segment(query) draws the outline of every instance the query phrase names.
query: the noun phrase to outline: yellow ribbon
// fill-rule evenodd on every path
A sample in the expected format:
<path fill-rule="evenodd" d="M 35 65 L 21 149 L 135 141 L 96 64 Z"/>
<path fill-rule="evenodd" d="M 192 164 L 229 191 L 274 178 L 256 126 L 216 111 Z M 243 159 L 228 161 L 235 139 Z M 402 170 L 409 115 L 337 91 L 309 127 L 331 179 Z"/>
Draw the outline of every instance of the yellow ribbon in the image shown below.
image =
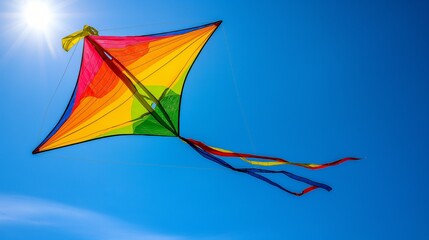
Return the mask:
<path fill-rule="evenodd" d="M 285 165 L 290 164 L 288 165 L 293 165 L 307 168 L 311 169 L 315 169 L 319 168 L 324 165 L 321 164 L 307 163 L 300 163 L 285 161 L 287 160 L 282 161 L 278 161 L 270 159 L 266 159 L 265 161 L 259 161 L 251 160 L 248 158 L 241 156 L 235 156 L 246 162 L 252 165 L 263 166 L 268 167 L 272 166 Z M 206 145 L 206 147 L 222 152 L 227 153 L 235 153 L 231 151 L 224 149 Z M 186 143 L 187 142 L 182 139 L 182 141 Z M 200 146 L 196 145 L 197 147 L 201 148 Z"/>
<path fill-rule="evenodd" d="M 98 31 L 94 28 L 90 26 L 86 25 L 84 25 L 83 29 L 75 32 L 67 36 L 62 39 L 62 46 L 65 51 L 68 51 L 75 45 L 83 38 L 90 35 L 98 35 Z"/>
<path fill-rule="evenodd" d="M 280 162 L 268 160 L 266 161 L 259 161 L 249 160 L 248 158 L 242 157 L 238 157 L 242 160 L 248 163 L 253 165 L 264 166 L 276 166 L 280 165 L 291 164 L 288 162 Z M 210 148 L 212 148 L 219 151 L 227 153 L 231 153 L 233 152 L 225 149 L 220 148 L 212 147 Z"/>

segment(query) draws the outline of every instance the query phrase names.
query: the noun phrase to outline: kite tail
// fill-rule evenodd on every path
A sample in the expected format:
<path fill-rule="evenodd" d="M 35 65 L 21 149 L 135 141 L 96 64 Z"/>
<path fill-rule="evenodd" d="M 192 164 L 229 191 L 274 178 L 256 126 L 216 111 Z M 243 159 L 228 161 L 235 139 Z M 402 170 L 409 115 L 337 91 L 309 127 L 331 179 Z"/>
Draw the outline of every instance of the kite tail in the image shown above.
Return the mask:
<path fill-rule="evenodd" d="M 207 152 L 218 156 L 227 157 L 237 157 L 244 161 L 249 163 L 253 165 L 263 166 L 267 166 L 286 165 L 284 164 L 292 165 L 314 170 L 318 169 L 322 169 L 328 167 L 338 165 L 344 162 L 352 160 L 359 160 L 359 158 L 352 157 L 348 157 L 340 159 L 335 161 L 322 164 L 308 163 L 300 163 L 292 162 L 285 160 L 281 158 L 264 156 L 242 153 L 238 153 L 223 149 L 214 147 L 208 146 L 202 142 L 191 139 L 186 140 L 202 149 Z M 266 161 L 258 161 L 250 160 L 247 158 L 262 159 Z"/>
<path fill-rule="evenodd" d="M 234 167 L 225 161 L 215 156 L 210 152 L 203 148 L 200 142 L 196 142 L 195 140 L 188 139 L 180 137 L 182 141 L 186 142 L 190 146 L 205 158 L 234 171 L 245 173 L 276 187 L 284 191 L 297 196 L 301 196 L 305 194 L 318 188 L 321 188 L 331 192 L 332 188 L 325 184 L 317 182 L 311 180 L 291 173 L 286 171 L 280 170 L 271 170 L 255 168 L 238 168 Z M 306 188 L 300 192 L 295 192 L 287 189 L 270 179 L 262 175 L 263 173 L 268 174 L 274 173 L 275 174 L 282 174 L 294 180 L 308 184 L 311 186 Z"/>

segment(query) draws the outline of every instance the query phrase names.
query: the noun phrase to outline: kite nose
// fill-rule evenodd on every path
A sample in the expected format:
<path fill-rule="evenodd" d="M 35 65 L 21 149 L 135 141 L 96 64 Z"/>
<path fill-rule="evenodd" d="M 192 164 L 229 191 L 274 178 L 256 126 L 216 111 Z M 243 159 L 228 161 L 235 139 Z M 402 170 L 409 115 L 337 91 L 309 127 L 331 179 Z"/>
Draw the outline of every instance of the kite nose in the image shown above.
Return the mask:
<path fill-rule="evenodd" d="M 218 26 L 224 21 L 220 20 L 218 21 L 213 23 L 216 25 L 217 26 Z"/>
<path fill-rule="evenodd" d="M 36 154 L 40 152 L 38 147 L 32 151 L 32 154 Z"/>

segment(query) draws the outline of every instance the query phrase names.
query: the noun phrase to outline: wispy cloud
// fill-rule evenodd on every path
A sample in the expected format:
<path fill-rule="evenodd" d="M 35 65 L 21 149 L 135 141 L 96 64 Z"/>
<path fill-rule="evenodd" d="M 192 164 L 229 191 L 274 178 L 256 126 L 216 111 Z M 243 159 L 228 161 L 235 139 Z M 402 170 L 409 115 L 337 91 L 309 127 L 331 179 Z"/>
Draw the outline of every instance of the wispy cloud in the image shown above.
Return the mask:
<path fill-rule="evenodd" d="M 116 239 L 139 240 L 143 239 L 160 240 L 180 240 L 185 238 L 175 236 L 171 236 L 149 232 L 141 229 L 109 216 L 84 209 L 53 202 L 40 199 L 13 195 L 0 195 L 0 226 L 11 225 L 28 225 L 44 227 L 51 227 L 56 229 L 60 229 L 71 234 L 75 234 L 82 238 L 89 239 L 118 240 Z"/>

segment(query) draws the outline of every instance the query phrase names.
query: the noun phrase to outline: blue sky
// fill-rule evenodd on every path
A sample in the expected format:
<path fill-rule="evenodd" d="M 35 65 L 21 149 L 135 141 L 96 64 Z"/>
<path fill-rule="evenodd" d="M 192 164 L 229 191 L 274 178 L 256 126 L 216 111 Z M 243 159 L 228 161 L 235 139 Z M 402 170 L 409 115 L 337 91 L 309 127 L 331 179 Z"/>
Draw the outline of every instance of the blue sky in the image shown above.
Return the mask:
<path fill-rule="evenodd" d="M 24 37 L 9 13 L 17 10 L 20 0 L 0 4 L 2 37 L 0 44 L 1 91 L 0 98 L 1 114 L 0 193 L 0 239 L 312 239 L 425 239 L 428 235 L 429 195 L 426 188 L 428 184 L 429 128 L 428 124 L 429 56 L 429 4 L 422 1 L 199 1 L 87 1 L 76 0 L 56 3 L 58 21 L 50 36 L 51 47 L 35 33 Z M 59 119 L 71 95 L 78 71 L 82 44 L 78 46 L 62 82 L 61 77 L 72 53 L 61 51 L 60 38 L 88 24 L 100 30 L 100 35 L 142 35 L 196 26 L 217 20 L 224 21 L 202 52 L 193 67 L 184 89 L 181 119 L 181 132 L 184 136 L 201 140 L 209 144 L 237 151 L 277 156 L 300 162 L 325 162 L 348 156 L 364 157 L 363 161 L 346 163 L 340 166 L 318 171 L 286 167 L 282 168 L 328 184 L 335 189 L 330 192 L 318 190 L 298 199 L 251 177 L 230 171 L 208 161 L 177 139 L 139 136 L 107 138 L 37 155 L 30 154 Z M 296 189 L 303 186 L 278 177 L 285 186 Z M 238 167 L 246 164 L 234 162 Z"/>

